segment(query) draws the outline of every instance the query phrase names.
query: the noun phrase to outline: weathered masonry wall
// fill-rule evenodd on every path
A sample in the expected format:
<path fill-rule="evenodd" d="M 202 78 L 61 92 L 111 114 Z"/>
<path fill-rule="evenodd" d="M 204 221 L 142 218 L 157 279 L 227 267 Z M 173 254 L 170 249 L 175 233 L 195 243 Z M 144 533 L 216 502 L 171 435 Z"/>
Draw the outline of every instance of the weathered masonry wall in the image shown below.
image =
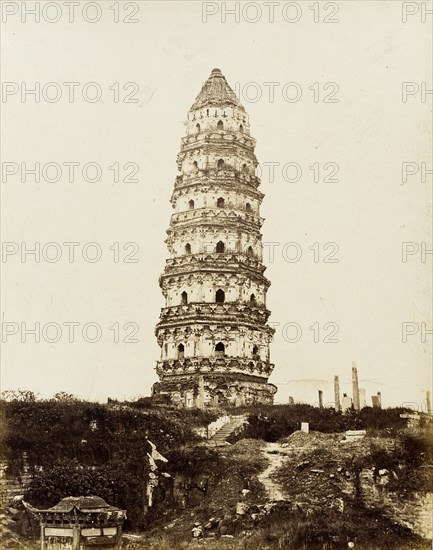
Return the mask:
<path fill-rule="evenodd" d="M 25 456 L 23 457 L 24 469 L 22 475 L 12 476 L 8 473 L 8 466 L 6 460 L 0 460 L 0 505 L 4 505 L 12 501 L 15 496 L 23 494 L 30 483 L 31 479 L 31 476 L 28 471 L 28 465 Z"/>
<path fill-rule="evenodd" d="M 375 479 L 372 470 L 363 470 L 360 476 L 361 488 L 361 497 L 364 504 L 371 508 L 382 509 L 384 515 L 403 526 L 408 527 L 415 533 L 430 540 L 432 536 L 433 493 L 429 492 L 423 493 L 419 492 L 413 493 L 410 497 L 387 490 L 387 481 L 386 477 L 380 480 Z"/>

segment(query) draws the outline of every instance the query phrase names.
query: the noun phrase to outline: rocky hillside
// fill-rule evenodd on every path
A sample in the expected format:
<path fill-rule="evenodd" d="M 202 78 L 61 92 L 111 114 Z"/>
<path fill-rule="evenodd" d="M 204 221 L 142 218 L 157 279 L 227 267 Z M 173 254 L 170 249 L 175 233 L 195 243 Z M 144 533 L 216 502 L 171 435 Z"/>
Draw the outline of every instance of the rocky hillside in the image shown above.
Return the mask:
<path fill-rule="evenodd" d="M 202 529 L 207 548 L 260 549 L 286 549 L 325 550 L 349 548 L 368 550 L 409 550 L 430 548 L 432 495 L 427 489 L 409 490 L 398 484 L 399 475 L 404 475 L 402 463 L 396 461 L 393 469 L 382 468 L 377 462 L 379 450 L 386 455 L 399 456 L 394 447 L 394 440 L 366 437 L 359 441 L 344 441 L 342 434 L 304 433 L 297 431 L 287 438 L 271 443 L 248 439 L 240 440 L 231 446 L 220 447 L 211 464 L 202 469 L 200 480 L 205 490 L 182 510 L 165 508 L 154 528 L 137 541 L 130 540 L 128 548 L 176 549 L 195 548 L 191 532 L 197 522 Z M 193 491 L 193 476 L 186 485 Z"/>

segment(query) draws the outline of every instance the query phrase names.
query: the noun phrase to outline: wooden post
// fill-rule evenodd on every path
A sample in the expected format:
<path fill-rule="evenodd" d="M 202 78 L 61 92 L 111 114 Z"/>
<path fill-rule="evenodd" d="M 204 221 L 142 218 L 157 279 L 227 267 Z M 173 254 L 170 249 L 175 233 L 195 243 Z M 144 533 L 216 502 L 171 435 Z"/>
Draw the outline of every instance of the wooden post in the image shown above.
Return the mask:
<path fill-rule="evenodd" d="M 122 540 L 121 542 L 122 534 L 122 524 L 118 524 L 117 527 L 117 540 L 115 548 L 117 550 L 121 548 Z"/>
<path fill-rule="evenodd" d="M 45 540 L 45 524 L 41 522 L 40 527 L 41 546 L 41 550 L 45 550 L 46 549 Z"/>
<path fill-rule="evenodd" d="M 77 525 L 77 524 L 73 526 L 73 535 L 72 546 L 72 550 L 79 550 L 79 541 L 80 529 L 80 525 Z"/>

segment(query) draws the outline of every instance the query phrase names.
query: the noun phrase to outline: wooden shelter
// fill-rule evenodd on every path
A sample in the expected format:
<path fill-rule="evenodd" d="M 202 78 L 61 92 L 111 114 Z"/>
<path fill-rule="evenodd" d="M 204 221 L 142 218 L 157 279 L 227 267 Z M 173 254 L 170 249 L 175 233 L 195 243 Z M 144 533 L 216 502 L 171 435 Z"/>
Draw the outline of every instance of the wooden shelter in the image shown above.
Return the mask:
<path fill-rule="evenodd" d="M 126 517 L 126 511 L 109 505 L 101 498 L 97 496 L 64 497 L 59 503 L 50 508 L 41 510 L 33 507 L 25 502 L 26 508 L 39 519 L 41 531 L 41 550 L 95 550 L 99 548 L 105 550 L 119 550 L 123 523 Z"/>

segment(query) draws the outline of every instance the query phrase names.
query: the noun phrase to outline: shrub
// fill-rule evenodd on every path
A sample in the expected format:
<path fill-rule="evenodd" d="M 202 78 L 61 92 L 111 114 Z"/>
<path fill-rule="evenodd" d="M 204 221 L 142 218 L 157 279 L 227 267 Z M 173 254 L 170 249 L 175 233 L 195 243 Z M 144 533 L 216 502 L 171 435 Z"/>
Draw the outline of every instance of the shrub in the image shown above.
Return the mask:
<path fill-rule="evenodd" d="M 193 476 L 203 471 L 215 472 L 220 462 L 220 455 L 215 450 L 200 446 L 189 448 L 184 448 L 172 451 L 166 454 L 166 458 L 168 459 L 168 464 L 167 468 L 170 473 L 174 474 L 180 472 L 187 476 Z"/>
<path fill-rule="evenodd" d="M 407 425 L 405 419 L 400 418 L 400 414 L 407 410 L 402 408 L 382 409 L 375 409 L 367 407 L 358 412 L 351 411 L 345 415 L 330 408 L 321 409 L 305 404 L 290 405 L 258 406 L 242 409 L 249 412 L 249 425 L 241 436 L 252 438 L 262 439 L 272 442 L 289 435 L 300 428 L 301 422 L 308 422 L 310 430 L 328 433 L 340 432 L 350 430 L 364 429 L 377 435 L 383 433 L 388 436 L 395 434 Z"/>

